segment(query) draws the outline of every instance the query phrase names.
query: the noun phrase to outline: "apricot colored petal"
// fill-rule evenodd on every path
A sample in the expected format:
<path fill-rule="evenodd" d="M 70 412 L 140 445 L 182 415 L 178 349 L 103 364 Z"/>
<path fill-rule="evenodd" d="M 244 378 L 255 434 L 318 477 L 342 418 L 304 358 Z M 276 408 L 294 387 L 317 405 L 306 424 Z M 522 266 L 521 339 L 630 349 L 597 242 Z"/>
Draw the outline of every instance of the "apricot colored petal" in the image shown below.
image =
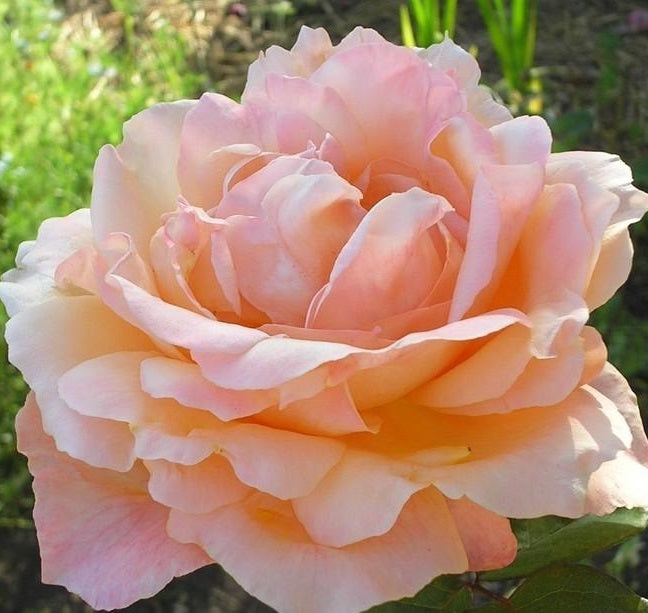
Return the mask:
<path fill-rule="evenodd" d="M 150 474 L 148 490 L 154 500 L 168 507 L 177 509 L 184 512 L 200 514 L 212 511 L 217 508 L 240 500 L 253 491 L 239 481 L 226 459 L 219 455 L 212 455 L 203 461 L 193 465 L 183 465 L 163 460 L 152 460 L 144 462 Z"/>
<path fill-rule="evenodd" d="M 357 119 L 353 114 L 343 96 L 327 84 L 273 73 L 267 76 L 263 91 L 255 92 L 247 98 L 247 103 L 255 108 L 259 107 L 272 116 L 272 137 L 276 139 L 278 150 L 285 153 L 299 153 L 305 150 L 307 144 L 312 143 L 323 155 L 326 150 L 333 154 L 332 148 L 338 152 L 329 160 L 336 164 L 336 172 L 346 177 L 354 177 L 363 168 L 367 161 L 367 149 L 365 140 Z"/>
<path fill-rule="evenodd" d="M 608 232 L 602 244 L 601 249 L 586 291 L 585 298 L 589 307 L 593 310 L 606 303 L 627 279 L 630 273 L 634 251 L 628 228 L 618 226 Z"/>
<path fill-rule="evenodd" d="M 411 497 L 393 528 L 386 534 L 341 548 L 328 547 L 314 543 L 293 516 L 290 506 L 262 495 L 256 496 L 205 515 L 192 515 L 171 511 L 168 531 L 180 541 L 200 543 L 248 592 L 284 613 L 353 613 L 382 602 L 413 595 L 438 574 L 464 572 L 467 568 L 467 561 L 462 542 L 443 498 L 432 488 Z"/>
<path fill-rule="evenodd" d="M 16 268 L 2 274 L 0 285 L 0 297 L 10 317 L 20 311 L 58 295 L 55 280 L 55 272 L 58 265 L 76 251 L 91 243 L 92 239 L 88 209 L 81 209 L 65 217 L 48 219 L 41 224 L 36 241 L 24 241 L 19 247 L 16 259 Z"/>
<path fill-rule="evenodd" d="M 455 81 L 442 72 L 430 71 L 427 63 L 410 50 L 379 42 L 371 42 L 366 44 L 345 48 L 332 56 L 311 75 L 310 80 L 334 89 L 339 95 L 362 131 L 370 160 L 383 157 L 385 152 L 390 152 L 390 156 L 411 167 L 417 167 L 422 157 L 428 153 L 428 145 L 447 119 L 463 111 L 464 102 Z M 357 83 L 363 83 L 364 87 L 358 87 Z M 371 80 L 365 77 L 371 73 Z"/>
<path fill-rule="evenodd" d="M 219 433 L 218 440 L 221 452 L 230 461 L 237 476 L 243 483 L 282 499 L 287 499 L 307 495 L 324 476 L 341 458 L 345 448 L 344 444 L 336 440 L 302 434 L 249 423 L 228 426 Z"/>
<path fill-rule="evenodd" d="M 29 470 L 34 476 L 33 486 L 35 494 L 34 518 L 38 532 L 43 582 L 59 584 L 78 594 L 95 609 L 123 608 L 142 598 L 153 596 L 175 577 L 183 575 L 212 562 L 199 547 L 179 543 L 168 536 L 166 529 L 169 510 L 151 500 L 145 492 L 147 472 L 138 465 L 126 474 L 89 467 L 56 450 L 52 440 L 43 433 L 34 396 L 30 395 L 17 418 L 18 450 L 29 458 Z"/>
<path fill-rule="evenodd" d="M 92 227 L 95 239 L 101 241 L 113 232 L 125 232 L 132 238 L 140 254 L 147 258 L 149 240 L 159 226 L 161 214 L 174 210 L 180 190 L 177 178 L 176 169 L 180 148 L 180 136 L 185 116 L 196 105 L 192 100 L 159 104 L 136 115 L 124 125 L 124 141 L 116 148 L 108 144 L 102 148 L 95 165 L 91 207 Z"/>
<path fill-rule="evenodd" d="M 126 471 L 133 463 L 133 438 L 127 426 L 98 418 L 83 416 L 72 410 L 60 398 L 57 387 L 59 378 L 67 371 L 86 360 L 111 352 L 125 350 L 149 350 L 153 348 L 147 337 L 117 317 L 95 297 L 79 296 L 80 297 L 51 300 L 16 314 L 7 324 L 7 337 L 10 361 L 20 369 L 27 382 L 36 394 L 46 432 L 55 439 L 57 448 L 91 465 Z"/>
<path fill-rule="evenodd" d="M 326 436 L 339 436 L 355 432 L 362 432 L 373 431 L 379 427 L 376 421 L 366 414 L 360 414 L 346 384 L 342 384 L 327 388 L 314 396 L 294 401 L 282 407 L 273 408 L 256 415 L 257 422 L 274 427 L 310 434 Z"/>
<path fill-rule="evenodd" d="M 108 273 L 100 287 L 102 300 L 122 318 L 138 328 L 151 337 L 173 345 L 197 351 L 207 347 L 211 353 L 216 351 L 223 360 L 222 354 L 235 354 L 246 350 L 268 336 L 256 330 L 233 324 L 220 322 L 180 307 L 167 303 L 119 275 Z"/>
<path fill-rule="evenodd" d="M 418 188 L 414 188 L 404 193 L 390 196 L 375 205 L 363 219 L 337 258 L 328 283 L 312 303 L 306 326 L 325 328 L 371 329 L 377 320 L 419 307 L 430 292 L 442 268 L 439 255 L 427 231 L 437 223 L 450 208 L 445 200 L 431 195 Z"/>
<path fill-rule="evenodd" d="M 530 345 L 530 331 L 522 325 L 509 327 L 497 334 L 473 354 L 439 377 L 415 391 L 411 396 L 414 401 L 433 407 L 455 407 L 496 398 L 504 394 L 521 374 L 531 358 Z M 480 385 L 465 385 L 470 381 L 479 381 Z"/>
<path fill-rule="evenodd" d="M 619 197 L 619 205 L 612 217 L 610 225 L 615 225 L 619 223 L 631 223 L 641 218 L 648 208 L 648 195 L 632 185 L 632 173 L 630 167 L 626 164 L 616 155 L 603 152 L 576 151 L 552 154 L 550 161 L 560 167 L 566 164 L 576 163 L 585 167 L 592 181 Z"/>
<path fill-rule="evenodd" d="M 463 113 L 447 121 L 440 132 L 434 136 L 429 145 L 429 151 L 432 155 L 448 162 L 463 185 L 466 193 L 471 194 L 476 177 L 482 167 L 486 164 L 496 164 L 500 161 L 494 137 L 491 133 L 480 124 L 469 114 Z M 462 198 L 458 201 L 450 200 L 451 204 L 456 208 L 457 212 L 467 220 L 471 217 L 471 211 L 466 200 Z"/>
<path fill-rule="evenodd" d="M 523 266 L 527 279 L 527 299 L 530 304 L 538 303 L 546 296 L 556 292 L 557 288 L 564 288 L 579 295 L 583 295 L 589 275 L 591 258 L 595 247 L 585 221 L 578 192 L 572 184 L 557 184 L 545 187 L 538 206 L 521 243 Z M 546 257 L 546 253 L 552 253 L 551 259 Z"/>
<path fill-rule="evenodd" d="M 517 541 L 511 529 L 509 520 L 486 509 L 476 504 L 465 496 L 456 500 L 450 499 L 445 500 L 454 519 L 468 557 L 469 570 L 473 572 L 501 568 L 511 563 L 517 554 Z"/>
<path fill-rule="evenodd" d="M 490 131 L 493 136 L 499 156 L 499 163 L 506 165 L 539 164 L 544 168 L 550 155 L 552 142 L 551 130 L 544 119 L 538 116 L 520 116 L 492 127 Z"/>
<path fill-rule="evenodd" d="M 259 57 L 249 66 L 245 88 L 241 98 L 244 103 L 250 98 L 263 93 L 264 85 L 269 74 L 276 74 L 291 77 L 307 77 L 315 70 L 333 53 L 333 46 L 327 32 L 322 28 L 312 28 L 303 25 L 300 30 L 296 41 L 291 50 L 287 50 L 275 45 L 262 52 Z"/>
<path fill-rule="evenodd" d="M 502 279 L 536 201 L 542 189 L 543 181 L 543 168 L 536 163 L 504 166 L 486 165 L 478 172 L 474 185 L 465 255 L 458 275 L 450 312 L 450 320 L 455 321 L 487 306 Z"/>
<path fill-rule="evenodd" d="M 233 389 L 271 389 L 291 382 L 297 384 L 302 377 L 309 376 L 306 398 L 312 396 L 323 388 L 336 385 L 357 374 L 363 380 L 352 386 L 352 394 L 355 399 L 357 389 L 371 395 L 377 393 L 384 400 L 386 390 L 398 397 L 423 383 L 457 357 L 465 347 L 463 343 L 478 339 L 517 323 L 528 323 L 526 316 L 516 310 L 503 310 L 449 324 L 436 330 L 410 334 L 388 345 L 373 350 L 356 347 L 340 342 L 295 339 L 275 336 L 267 337 L 239 355 L 218 355 L 206 349 L 191 352 L 206 378 L 216 384 Z"/>
<path fill-rule="evenodd" d="M 330 165 L 318 160 L 310 160 L 303 170 L 309 175 L 274 173 L 275 168 L 282 168 L 284 160 L 280 158 L 271 163 L 256 175 L 275 174 L 275 181 L 266 193 L 255 193 L 249 187 L 255 180 L 254 176 L 245 182 L 246 190 L 255 196 L 252 202 L 260 202 L 258 216 L 233 215 L 227 218 L 227 239 L 239 279 L 241 294 L 255 307 L 268 315 L 273 322 L 297 325 L 303 325 L 310 300 L 326 282 L 336 257 L 364 214 L 359 204 L 360 192 L 333 173 Z M 224 207 L 229 203 L 226 197 Z M 230 194 L 235 194 L 236 186 Z"/>
<path fill-rule="evenodd" d="M 495 101 L 491 92 L 485 87 L 478 85 L 481 73 L 478 63 L 473 56 L 446 37 L 442 42 L 419 51 L 419 55 L 427 60 L 433 68 L 442 71 L 455 80 L 460 88 L 466 91 L 468 107 L 468 111 L 483 125 L 487 127 L 511 120 L 512 116 L 505 106 Z"/>
<path fill-rule="evenodd" d="M 561 403 L 552 407 L 522 410 L 507 414 L 465 418 L 447 422 L 446 444 L 462 442 L 471 448 L 471 455 L 462 463 L 431 469 L 433 483 L 449 498 L 458 498 L 465 495 L 479 505 L 506 517 L 536 517 L 551 514 L 577 518 L 586 512 L 587 485 L 591 476 L 601 465 L 631 445 L 631 435 L 627 424 L 611 401 L 591 388 L 580 388 Z M 443 422 L 437 422 L 438 436 L 443 432 Z M 462 431 L 453 434 L 454 427 Z"/>
<path fill-rule="evenodd" d="M 609 362 L 598 377 L 592 381 L 591 385 L 614 403 L 630 428 L 632 435 L 632 442 L 629 449 L 619 452 L 615 458 L 602 464 L 592 476 L 588 485 L 588 500 L 587 511 L 598 515 L 610 513 L 617 507 L 648 507 L 648 441 L 645 434 L 635 395 L 624 378 Z"/>
<path fill-rule="evenodd" d="M 415 493 L 428 485 L 408 479 L 407 465 L 376 454 L 353 450 L 349 450 L 337 464 L 308 496 L 291 501 L 295 514 L 314 542 L 333 547 L 341 547 L 388 532 L 397 520 L 405 503 Z"/>
<path fill-rule="evenodd" d="M 142 389 L 154 398 L 171 398 L 183 405 L 209 411 L 224 422 L 257 414 L 277 402 L 274 392 L 268 391 L 244 390 L 231 390 L 216 386 L 205 378 L 196 364 L 169 358 L 162 356 L 157 356 L 143 361 L 141 365 L 141 379 Z"/>
<path fill-rule="evenodd" d="M 210 252 L 209 244 L 212 232 L 216 233 L 222 229 L 222 223 L 207 216 L 202 209 L 182 205 L 175 212 L 167 215 L 165 223 L 151 239 L 150 248 L 152 260 L 152 266 L 158 291 L 163 300 L 211 318 L 212 313 L 199 302 L 190 285 L 190 280 L 198 259 L 202 256 L 204 251 Z M 210 298 L 219 292 L 221 300 L 219 306 L 232 306 L 220 290 L 219 284 L 213 272 L 208 268 L 203 274 L 200 283 L 211 289 Z M 234 291 L 229 293 L 236 299 L 238 294 Z"/>
<path fill-rule="evenodd" d="M 139 352 L 118 352 L 105 355 L 83 362 L 67 372 L 60 378 L 58 387 L 61 395 L 70 408 L 83 415 L 98 416 L 127 423 L 135 439 L 135 454 L 142 459 L 165 459 L 185 464 L 193 464 L 201 461 L 212 453 L 216 445 L 215 438 L 223 423 L 209 413 L 183 407 L 169 399 L 154 399 L 142 390 L 140 382 L 140 369 L 142 361 L 156 354 Z"/>
<path fill-rule="evenodd" d="M 607 301 L 629 276 L 633 250 L 628 231 L 626 226 L 639 220 L 648 209 L 648 194 L 634 188 L 631 183 L 632 178 L 629 168 L 615 156 L 600 154 L 583 157 L 588 163 L 588 168 L 595 180 L 601 181 L 603 186 L 619 197 L 619 206 L 604 233 L 600 251 L 587 288 L 586 299 L 592 310 Z"/>
<path fill-rule="evenodd" d="M 595 329 L 585 326 L 579 337 L 575 338 L 571 344 L 563 346 L 555 356 L 545 357 L 532 357 L 527 363 L 520 375 L 509 385 L 501 396 L 491 399 L 449 407 L 441 407 L 437 404 L 432 405 L 436 409 L 447 413 L 467 415 L 478 415 L 494 413 L 506 413 L 523 408 L 549 406 L 560 403 L 580 385 L 587 383 L 598 374 L 606 361 L 607 351 L 600 335 Z M 547 385 L 547 381 L 551 381 L 551 385 Z"/>
<path fill-rule="evenodd" d="M 226 176 L 234 164 L 238 161 L 258 155 L 262 149 L 262 139 L 256 114 L 250 109 L 220 94 L 205 93 L 187 114 L 182 131 L 177 164 L 177 174 L 182 194 L 190 204 L 208 209 L 217 205 L 221 198 Z"/>

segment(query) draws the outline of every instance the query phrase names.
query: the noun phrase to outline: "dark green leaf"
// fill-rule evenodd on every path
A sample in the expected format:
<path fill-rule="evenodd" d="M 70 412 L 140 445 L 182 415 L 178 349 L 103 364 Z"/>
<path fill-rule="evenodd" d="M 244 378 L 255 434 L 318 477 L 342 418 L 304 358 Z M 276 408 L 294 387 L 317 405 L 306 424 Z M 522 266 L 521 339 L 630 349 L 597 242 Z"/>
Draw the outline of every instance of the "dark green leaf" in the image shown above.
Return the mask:
<path fill-rule="evenodd" d="M 648 520 L 648 511 L 644 509 L 618 509 L 613 513 L 604 517 L 588 516 L 575 520 L 551 516 L 529 520 L 512 520 L 512 526 L 518 540 L 518 554 L 513 563 L 505 568 L 487 572 L 481 575 L 484 580 L 498 580 L 526 576 L 539 569 L 558 563 L 577 561 L 618 544 L 639 533 L 644 529 Z"/>
<path fill-rule="evenodd" d="M 648 613 L 648 602 L 611 577 L 591 567 L 580 565 L 572 565 L 547 568 L 537 573 L 525 581 L 513 594 L 509 599 L 515 613 L 554 613 L 558 612 L 581 613 Z"/>
<path fill-rule="evenodd" d="M 471 593 L 460 576 L 446 575 L 438 578 L 429 584 L 413 597 L 393 602 L 388 602 L 371 609 L 366 613 L 423 613 L 427 611 L 437 611 L 447 613 L 464 613 L 470 606 L 472 599 Z"/>

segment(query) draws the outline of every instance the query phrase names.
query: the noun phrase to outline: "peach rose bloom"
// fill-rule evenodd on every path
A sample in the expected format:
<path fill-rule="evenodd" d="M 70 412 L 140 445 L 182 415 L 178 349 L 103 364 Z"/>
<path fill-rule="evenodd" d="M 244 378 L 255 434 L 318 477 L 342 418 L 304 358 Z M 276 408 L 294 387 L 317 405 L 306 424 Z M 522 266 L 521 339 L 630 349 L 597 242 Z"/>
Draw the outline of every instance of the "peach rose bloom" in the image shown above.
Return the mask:
<path fill-rule="evenodd" d="M 324 31 L 303 28 L 292 51 L 272 47 L 254 63 L 240 104 L 220 95 L 152 107 L 127 122 L 122 145 L 103 147 L 96 163 L 91 207 L 43 224 L 35 241 L 21 245 L 16 269 L 6 274 L 0 292 L 11 317 L 7 329 L 10 357 L 33 389 L 17 420 L 19 448 L 29 459 L 36 498 L 34 513 L 46 582 L 64 585 L 96 608 L 119 608 L 156 593 L 174 577 L 217 561 L 249 592 L 284 613 L 346 613 L 413 594 L 439 574 L 499 568 L 513 561 L 517 544 L 507 519 L 608 513 L 618 507 L 648 506 L 648 448 L 634 396 L 620 374 L 608 364 L 601 336 L 586 324 L 590 312 L 609 299 L 628 276 L 632 252 L 627 227 L 648 209 L 648 196 L 632 187 L 630 169 L 615 156 L 592 152 L 550 153 L 551 133 L 541 117 L 513 117 L 478 85 L 479 69 L 473 58 L 450 41 L 418 51 L 391 45 L 374 31 L 358 28 L 334 47 Z"/>

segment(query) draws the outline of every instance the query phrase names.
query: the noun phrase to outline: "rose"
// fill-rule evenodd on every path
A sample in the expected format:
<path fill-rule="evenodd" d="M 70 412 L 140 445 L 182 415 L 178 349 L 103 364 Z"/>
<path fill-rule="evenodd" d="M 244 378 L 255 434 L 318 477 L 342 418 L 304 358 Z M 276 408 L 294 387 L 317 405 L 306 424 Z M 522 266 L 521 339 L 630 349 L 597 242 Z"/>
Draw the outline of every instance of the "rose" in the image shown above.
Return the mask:
<path fill-rule="evenodd" d="M 126 123 L 123 145 L 103 148 L 96 164 L 91 209 L 44 222 L 34 243 L 25 243 L 0 289 L 11 318 L 7 330 L 11 358 L 33 390 L 17 420 L 19 448 L 29 459 L 36 498 L 34 513 L 43 561 L 43 581 L 65 585 L 97 608 L 123 607 L 162 588 L 170 579 L 216 560 L 249 591 L 282 611 L 354 611 L 414 593 L 436 575 L 505 566 L 515 557 L 516 542 L 506 518 L 607 513 L 619 506 L 648 506 L 647 446 L 634 397 L 619 373 L 606 363 L 606 350 L 597 332 L 586 324 L 589 312 L 607 300 L 627 277 L 632 252 L 626 227 L 647 209 L 648 197 L 632 187 L 629 169 L 613 155 L 579 152 L 550 155 L 551 135 L 542 118 L 512 117 L 479 86 L 476 61 L 449 40 L 418 52 L 391 45 L 371 30 L 357 29 L 334 48 L 324 31 L 304 28 L 291 52 L 273 46 L 252 65 L 241 104 L 208 93 L 199 101 L 154 106 Z"/>

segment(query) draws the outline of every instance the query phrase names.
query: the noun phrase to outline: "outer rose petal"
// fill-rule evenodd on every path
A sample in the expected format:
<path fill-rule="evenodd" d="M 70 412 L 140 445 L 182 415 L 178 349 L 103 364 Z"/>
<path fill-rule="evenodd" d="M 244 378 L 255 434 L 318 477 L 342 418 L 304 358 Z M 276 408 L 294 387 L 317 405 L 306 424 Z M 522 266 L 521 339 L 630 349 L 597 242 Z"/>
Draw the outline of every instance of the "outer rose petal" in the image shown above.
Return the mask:
<path fill-rule="evenodd" d="M 597 393 L 582 387 L 560 404 L 550 408 L 529 409 L 505 415 L 471 418 L 465 423 L 456 422 L 450 427 L 457 432 L 464 428 L 462 438 L 474 452 L 464 463 L 431 469 L 432 481 L 443 493 L 452 498 L 465 495 L 486 508 L 507 517 L 538 517 L 551 514 L 577 518 L 586 512 L 585 500 L 590 476 L 601 464 L 613 458 L 630 445 L 630 430 L 610 400 Z M 449 433 L 443 440 L 449 445 L 456 436 Z"/>
<path fill-rule="evenodd" d="M 609 215 L 603 218 L 610 221 L 604 233 L 597 260 L 593 267 L 586 294 L 586 299 L 590 309 L 594 309 L 607 301 L 627 278 L 631 265 L 633 249 L 627 229 L 628 225 L 639 220 L 648 209 L 648 195 L 632 186 L 632 175 L 629 167 L 616 156 L 601 152 L 589 152 L 577 151 L 552 154 L 548 168 L 551 173 L 565 172 L 565 168 L 576 166 L 584 169 L 589 178 L 597 187 L 602 188 L 618 199 L 618 207 L 609 220 Z M 594 205 L 598 203 L 587 198 L 583 203 L 585 217 L 591 216 L 596 220 Z M 595 240 L 601 240 L 597 235 Z"/>
<path fill-rule="evenodd" d="M 606 396 L 616 405 L 628 424 L 632 433 L 632 443 L 629 449 L 620 451 L 615 458 L 602 464 L 593 474 L 588 485 L 588 493 L 587 508 L 589 513 L 606 514 L 619 507 L 648 507 L 648 444 L 637 405 L 636 397 L 623 377 L 611 364 L 607 364 L 603 371 L 590 385 Z"/>
<path fill-rule="evenodd" d="M 485 509 L 464 497 L 457 500 L 447 499 L 447 505 L 454 518 L 468 556 L 469 570 L 474 571 L 481 571 L 499 568 L 506 566 L 514 560 L 517 552 L 517 541 L 511 530 L 509 520 Z"/>
<path fill-rule="evenodd" d="M 33 487 L 36 499 L 34 514 L 41 554 L 43 582 L 61 584 L 79 595 L 96 609 L 124 608 L 139 599 L 150 597 L 160 590 L 174 577 L 183 575 L 212 562 L 199 547 L 179 543 L 168 536 L 166 526 L 169 513 L 168 509 L 152 501 L 145 491 L 147 474 L 139 464 L 125 474 L 90 467 L 56 451 L 52 439 L 43 433 L 38 408 L 32 393 L 17 418 L 18 450 L 29 457 L 29 468 L 34 477 Z"/>
<path fill-rule="evenodd" d="M 84 416 L 70 410 L 60 397 L 58 391 L 58 380 L 66 371 L 84 361 L 106 353 L 123 350 L 149 350 L 153 348 L 148 338 L 118 318 L 95 297 L 82 296 L 73 298 L 51 300 L 19 313 L 8 322 L 6 335 L 9 346 L 9 358 L 21 371 L 34 392 L 40 404 L 44 428 L 56 441 L 57 448 L 91 465 L 124 471 L 131 467 L 134 459 L 131 434 L 126 425 L 97 418 Z"/>
<path fill-rule="evenodd" d="M 265 80 L 269 74 L 277 74 L 295 77 L 307 77 L 315 70 L 333 53 L 334 49 L 328 34 L 323 28 L 313 29 L 305 26 L 300 29 L 297 40 L 290 52 L 276 45 L 261 53 L 258 59 L 249 66 L 246 85 L 242 97 L 243 102 L 255 93 L 262 92 Z"/>
<path fill-rule="evenodd" d="M 314 544 L 295 519 L 288 504 L 259 495 L 204 515 L 192 515 L 171 511 L 168 531 L 180 541 L 200 543 L 246 590 L 284 613 L 355 613 L 378 603 L 413 595 L 437 575 L 467 571 L 468 563 L 461 538 L 443 497 L 431 487 L 412 497 L 403 510 L 394 526 L 388 533 L 340 548 Z"/>
<path fill-rule="evenodd" d="M 117 148 L 107 145 L 103 147 L 95 164 L 91 209 L 92 225 L 95 238 L 99 241 L 114 232 L 124 232 L 130 235 L 140 254 L 148 253 L 148 241 L 160 225 L 160 215 L 174 209 L 180 189 L 176 176 L 176 168 L 180 146 L 180 132 L 187 112 L 196 104 L 192 101 L 182 101 L 174 103 L 159 104 L 138 114 L 124 125 L 124 142 Z"/>
<path fill-rule="evenodd" d="M 484 126 L 489 127 L 512 119 L 511 114 L 505 106 L 496 102 L 488 89 L 478 85 L 481 73 L 475 58 L 448 38 L 426 49 L 420 49 L 419 54 L 427 60 L 433 67 L 444 71 L 455 80 L 460 87 L 466 90 L 468 101 L 468 109 Z"/>
<path fill-rule="evenodd" d="M 65 217 L 48 219 L 40 226 L 36 241 L 27 241 L 20 245 L 16 259 L 17 268 L 4 274 L 0 283 L 0 299 L 4 304 L 8 314 L 12 316 L 20 311 L 58 294 L 54 279 L 57 266 L 65 259 L 76 251 L 91 243 L 92 235 L 90 224 L 90 210 L 82 209 Z"/>

